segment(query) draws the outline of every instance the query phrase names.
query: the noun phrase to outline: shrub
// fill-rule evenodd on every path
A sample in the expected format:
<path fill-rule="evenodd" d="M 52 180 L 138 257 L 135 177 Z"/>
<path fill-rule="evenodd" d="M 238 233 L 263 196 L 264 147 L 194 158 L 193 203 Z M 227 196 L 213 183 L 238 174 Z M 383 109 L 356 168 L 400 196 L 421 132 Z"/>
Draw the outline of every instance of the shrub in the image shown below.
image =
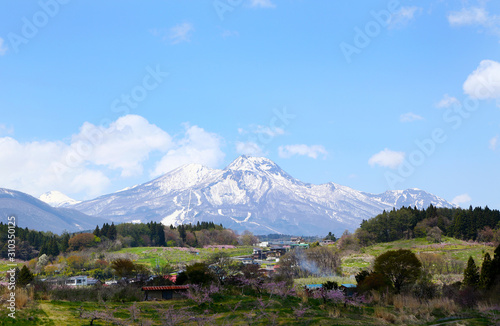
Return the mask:
<path fill-rule="evenodd" d="M 28 303 L 34 299 L 34 291 L 31 289 L 20 288 L 16 288 L 15 292 L 16 294 L 15 300 L 16 308 L 19 309 L 25 307 Z"/>
<path fill-rule="evenodd" d="M 465 288 L 461 290 L 456 298 L 456 302 L 461 306 L 465 308 L 474 308 L 476 305 L 478 301 L 479 297 L 479 295 L 475 288 L 471 287 L 465 287 Z"/>
<path fill-rule="evenodd" d="M 121 287 L 115 292 L 113 294 L 111 298 L 113 301 L 122 302 L 133 302 L 142 300 L 143 294 L 139 287 L 132 286 L 128 285 L 130 286 L 125 286 Z"/>
<path fill-rule="evenodd" d="M 96 236 L 92 233 L 82 233 L 74 236 L 68 241 L 70 250 L 78 250 L 85 247 L 89 247 L 95 244 Z"/>
<path fill-rule="evenodd" d="M 411 284 L 418 278 L 421 272 L 421 263 L 412 251 L 403 249 L 398 249 L 400 250 L 387 251 L 376 258 L 374 264 L 374 271 L 383 275 L 391 282 L 397 293 L 399 293 L 403 285 Z"/>
<path fill-rule="evenodd" d="M 27 265 L 23 265 L 23 266 L 19 273 L 17 277 L 17 284 L 22 287 L 26 286 L 28 284 L 34 279 L 34 275 L 33 274 L 26 266 Z"/>
<path fill-rule="evenodd" d="M 391 287 L 390 283 L 385 276 L 379 273 L 371 273 L 366 277 L 359 283 L 357 288 L 360 293 L 372 291 L 373 290 L 381 292 L 385 291 Z"/>
<path fill-rule="evenodd" d="M 64 300 L 73 302 L 86 301 L 88 302 L 109 301 L 125 302 L 138 301 L 142 300 L 143 294 L 140 288 L 134 285 L 127 285 L 106 287 L 98 285 L 93 286 L 79 287 L 74 288 L 66 286 L 59 286 L 49 291 L 51 300 Z"/>
<path fill-rule="evenodd" d="M 411 292 L 412 292 L 414 296 L 422 300 L 423 299 L 428 300 L 433 298 L 437 296 L 438 289 L 436 284 L 432 283 L 431 276 L 428 274 L 424 273 L 411 288 Z"/>

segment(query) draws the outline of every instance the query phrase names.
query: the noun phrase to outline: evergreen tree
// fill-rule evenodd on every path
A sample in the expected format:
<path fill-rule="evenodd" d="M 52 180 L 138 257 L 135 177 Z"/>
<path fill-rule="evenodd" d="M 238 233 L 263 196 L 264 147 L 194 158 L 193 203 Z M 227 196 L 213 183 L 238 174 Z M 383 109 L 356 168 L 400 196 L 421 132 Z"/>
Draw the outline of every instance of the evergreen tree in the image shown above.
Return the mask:
<path fill-rule="evenodd" d="M 495 250 L 494 253 L 494 257 L 491 263 L 490 278 L 493 285 L 499 283 L 500 283 L 500 243 Z"/>
<path fill-rule="evenodd" d="M 158 241 L 158 245 L 161 246 L 166 246 L 166 242 L 164 228 L 162 224 L 160 223 L 157 224 Z"/>
<path fill-rule="evenodd" d="M 100 237 L 101 236 L 99 227 L 97 224 L 96 228 L 93 233 L 96 237 Z"/>
<path fill-rule="evenodd" d="M 464 275 L 463 284 L 466 286 L 473 287 L 477 287 L 479 284 L 479 280 L 480 276 L 478 270 L 478 268 L 475 263 L 472 257 L 470 255 L 467 265 L 466 269 L 464 271 Z"/>
<path fill-rule="evenodd" d="M 17 284 L 18 284 L 23 287 L 30 283 L 34 278 L 34 276 L 32 272 L 28 269 L 26 265 L 22 265 L 24 266 L 22 268 L 18 274 L 17 280 Z"/>
<path fill-rule="evenodd" d="M 101 236 L 106 236 L 106 238 L 110 227 L 108 223 L 104 223 L 101 229 Z"/>
<path fill-rule="evenodd" d="M 112 223 L 109 227 L 106 234 L 107 238 L 111 240 L 115 240 L 117 235 L 117 231 L 116 227 L 113 222 Z"/>
<path fill-rule="evenodd" d="M 491 276 L 492 272 L 491 270 L 492 264 L 491 258 L 489 254 L 490 253 L 486 253 L 484 257 L 483 262 L 481 268 L 480 276 L 479 280 L 479 284 L 481 288 L 485 288 L 485 289 L 491 286 L 492 284 Z"/>
<path fill-rule="evenodd" d="M 56 257 L 55 256 L 59 255 L 60 251 L 58 246 L 57 241 L 55 237 L 52 237 L 48 244 L 48 255 L 52 256 Z"/>
<path fill-rule="evenodd" d="M 183 242 L 187 241 L 186 240 L 186 231 L 183 225 L 179 225 L 178 229 L 179 235 Z"/>
<path fill-rule="evenodd" d="M 60 252 L 66 252 L 69 247 L 69 241 L 70 237 L 69 233 L 65 232 L 62 236 L 61 238 L 60 247 Z"/>

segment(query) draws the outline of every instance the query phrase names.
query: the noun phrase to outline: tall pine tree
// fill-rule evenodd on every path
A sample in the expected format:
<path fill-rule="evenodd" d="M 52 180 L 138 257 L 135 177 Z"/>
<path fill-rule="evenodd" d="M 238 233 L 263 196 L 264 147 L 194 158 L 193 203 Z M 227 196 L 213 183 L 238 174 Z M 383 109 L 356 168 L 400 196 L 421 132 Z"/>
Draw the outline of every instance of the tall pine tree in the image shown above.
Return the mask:
<path fill-rule="evenodd" d="M 478 268 L 475 263 L 472 257 L 470 255 L 467 265 L 466 269 L 464 270 L 464 274 L 463 285 L 465 286 L 472 287 L 476 288 L 479 284 L 479 280 L 480 276 L 478 270 Z"/>
<path fill-rule="evenodd" d="M 479 284 L 481 288 L 485 288 L 485 289 L 489 288 L 492 284 L 491 276 L 492 272 L 491 270 L 492 266 L 492 262 L 489 253 L 486 253 L 484 257 L 483 262 L 481 268 L 480 276 L 479 280 Z"/>

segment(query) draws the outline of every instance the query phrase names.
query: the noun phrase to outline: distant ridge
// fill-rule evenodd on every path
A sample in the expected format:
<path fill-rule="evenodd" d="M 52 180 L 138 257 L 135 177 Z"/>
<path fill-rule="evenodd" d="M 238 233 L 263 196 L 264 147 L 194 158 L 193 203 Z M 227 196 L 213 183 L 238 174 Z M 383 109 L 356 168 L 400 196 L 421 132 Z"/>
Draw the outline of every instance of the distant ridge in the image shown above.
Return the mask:
<path fill-rule="evenodd" d="M 16 222 L 19 227 L 32 229 L 40 231 L 51 231 L 57 233 L 61 233 L 65 230 L 71 232 L 94 229 L 97 224 L 101 225 L 108 221 L 99 217 L 89 216 L 74 209 L 53 207 L 38 199 L 27 194 L 17 191 L 8 189 L 0 188 L 0 212 L 1 220 L 5 222 L 9 216 L 16 215 Z"/>
<path fill-rule="evenodd" d="M 156 179 L 134 187 L 69 206 L 91 216 L 99 216 L 118 223 L 136 221 L 160 221 L 166 225 L 210 221 L 238 231 L 249 230 L 257 234 L 280 233 L 302 235 L 321 235 L 330 232 L 340 234 L 346 229 L 353 231 L 357 228 L 362 220 L 371 218 L 385 210 L 407 206 L 425 208 L 432 204 L 437 207 L 454 207 L 454 205 L 439 197 L 419 189 L 387 191 L 381 194 L 370 194 L 331 182 L 319 185 L 305 183 L 292 177 L 271 160 L 260 157 L 240 156 L 224 169 L 211 169 L 198 164 L 191 164 L 180 167 Z"/>

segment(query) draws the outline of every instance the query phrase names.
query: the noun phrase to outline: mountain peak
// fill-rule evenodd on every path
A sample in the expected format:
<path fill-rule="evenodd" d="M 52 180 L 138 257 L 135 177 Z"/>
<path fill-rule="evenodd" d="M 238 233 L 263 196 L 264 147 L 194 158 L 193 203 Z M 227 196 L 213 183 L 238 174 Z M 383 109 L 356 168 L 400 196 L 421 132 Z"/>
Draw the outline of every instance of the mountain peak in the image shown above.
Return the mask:
<path fill-rule="evenodd" d="M 49 191 L 49 192 L 42 194 L 38 199 L 54 207 L 58 207 L 76 204 L 81 202 L 71 198 L 64 194 L 58 191 Z"/>
<path fill-rule="evenodd" d="M 243 155 L 236 159 L 230 164 L 226 168 L 225 170 L 242 171 L 260 172 L 273 170 L 280 169 L 274 162 L 266 158 L 262 157 L 254 157 Z"/>

